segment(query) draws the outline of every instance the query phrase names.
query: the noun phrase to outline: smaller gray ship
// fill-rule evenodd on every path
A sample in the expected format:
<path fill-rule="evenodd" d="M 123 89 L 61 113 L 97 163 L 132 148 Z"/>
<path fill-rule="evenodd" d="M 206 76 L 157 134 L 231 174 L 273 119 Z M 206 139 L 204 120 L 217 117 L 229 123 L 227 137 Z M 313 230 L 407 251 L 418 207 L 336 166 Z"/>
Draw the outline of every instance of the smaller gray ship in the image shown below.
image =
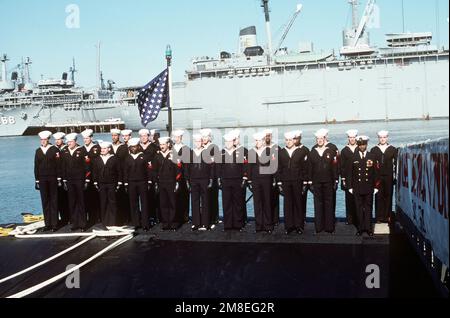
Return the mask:
<path fill-rule="evenodd" d="M 60 130 L 77 131 L 87 127 L 96 127 L 100 130 L 110 127 L 121 127 L 125 125 L 120 116 L 121 113 L 136 112 L 135 96 L 134 92 L 115 89 L 113 80 L 104 81 L 102 72 L 98 70 L 99 78 L 99 86 L 92 89 L 86 89 L 76 86 L 75 77 L 76 70 L 74 61 L 68 72 L 63 72 L 61 79 L 42 79 L 36 83 L 31 80 L 30 73 L 31 58 L 26 58 L 12 70 L 9 78 L 7 66 L 8 56 L 5 54 L 0 57 L 1 67 L 0 92 L 0 136 L 16 136 L 30 134 L 43 127 L 56 131 Z"/>

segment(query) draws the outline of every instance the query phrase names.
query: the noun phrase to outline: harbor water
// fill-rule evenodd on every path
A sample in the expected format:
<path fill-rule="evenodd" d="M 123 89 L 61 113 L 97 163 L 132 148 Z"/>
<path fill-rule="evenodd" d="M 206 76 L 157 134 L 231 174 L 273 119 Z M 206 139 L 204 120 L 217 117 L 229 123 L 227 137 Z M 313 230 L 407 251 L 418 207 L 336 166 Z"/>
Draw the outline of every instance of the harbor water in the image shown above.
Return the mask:
<path fill-rule="evenodd" d="M 41 214 L 41 206 L 39 192 L 34 189 L 34 175 L 33 171 L 35 150 L 39 145 L 39 138 L 31 136 L 22 137 L 8 137 L 0 138 L 0 224 L 22 222 L 21 213 L 26 212 Z M 415 142 L 449 136 L 448 118 L 438 120 L 427 120 L 353 123 L 328 125 L 327 127 L 330 131 L 330 141 L 337 145 L 340 150 L 345 146 L 346 142 L 345 132 L 349 129 L 358 129 L 360 133 L 370 136 L 369 148 L 377 143 L 376 132 L 383 129 L 390 130 L 390 143 L 395 146 Z M 303 144 L 310 148 L 314 145 L 314 132 L 322 126 L 316 125 L 305 125 L 301 126 L 281 127 L 272 127 L 277 133 L 279 146 L 284 147 L 283 132 L 300 128 L 303 132 Z M 338 189 L 337 198 L 336 217 L 345 217 L 344 193 Z M 307 216 L 314 217 L 314 212 L 311 194 L 309 192 Z M 245 136 L 243 143 L 248 148 L 253 146 L 251 138 Z M 110 136 L 106 134 L 96 134 L 95 139 L 109 140 Z M 251 199 L 248 203 L 248 214 L 253 217 L 253 204 Z M 222 140 L 213 140 L 219 147 L 223 145 Z M 280 202 L 280 210 L 282 215 L 283 198 Z M 252 194 L 248 191 L 247 198 Z M 219 211 L 222 215 L 222 207 Z M 190 141 L 186 144 L 191 146 Z M 254 131 L 260 129 L 255 127 Z"/>

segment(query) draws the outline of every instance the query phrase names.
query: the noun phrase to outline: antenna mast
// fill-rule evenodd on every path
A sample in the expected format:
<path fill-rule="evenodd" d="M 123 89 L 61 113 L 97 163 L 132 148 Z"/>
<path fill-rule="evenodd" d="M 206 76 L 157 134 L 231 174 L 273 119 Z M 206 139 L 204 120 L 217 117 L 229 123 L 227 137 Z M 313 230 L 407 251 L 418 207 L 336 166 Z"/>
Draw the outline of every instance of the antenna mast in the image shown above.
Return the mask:
<path fill-rule="evenodd" d="M 264 9 L 266 26 L 266 30 L 268 41 L 267 45 L 268 45 L 269 56 L 271 56 L 273 51 L 272 50 L 272 37 L 270 25 L 270 12 L 268 4 L 269 0 L 262 0 L 262 5 L 261 5 Z"/>
<path fill-rule="evenodd" d="M 75 58 L 73 58 L 73 63 L 72 67 L 70 67 L 69 71 L 71 75 L 71 80 L 74 84 L 75 82 L 75 73 L 77 72 L 75 64 Z"/>

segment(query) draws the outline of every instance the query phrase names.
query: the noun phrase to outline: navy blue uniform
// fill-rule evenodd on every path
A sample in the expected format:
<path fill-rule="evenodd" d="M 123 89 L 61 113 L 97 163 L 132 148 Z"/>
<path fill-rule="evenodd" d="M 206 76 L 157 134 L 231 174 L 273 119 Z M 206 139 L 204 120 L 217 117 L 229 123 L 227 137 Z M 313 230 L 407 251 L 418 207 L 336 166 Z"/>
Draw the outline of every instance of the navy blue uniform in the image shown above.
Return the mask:
<path fill-rule="evenodd" d="M 186 181 L 186 177 L 184 171 L 180 180 L 179 189 L 176 196 L 177 196 L 176 202 L 177 206 L 176 211 L 177 209 L 177 216 L 182 224 L 189 222 L 189 196 L 190 198 L 189 192 L 187 188 Z M 188 162 L 189 162 L 190 158 L 190 153 L 191 149 L 185 145 L 179 145 L 181 146 L 174 145 L 173 149 L 174 151 L 174 156 L 176 160 L 180 160 L 183 165 Z"/>
<path fill-rule="evenodd" d="M 338 177 L 336 151 L 326 147 L 322 155 L 319 154 L 317 146 L 310 152 L 308 160 L 308 179 L 314 195 L 315 225 L 316 232 L 320 232 L 324 230 L 330 233 L 334 232 L 335 228 L 335 217 L 333 201 L 333 196 L 335 193 L 335 188 Z"/>
<path fill-rule="evenodd" d="M 189 163 L 184 165 L 184 172 L 186 180 L 189 181 L 191 188 L 192 223 L 196 227 L 204 227 L 209 228 L 211 224 L 211 211 L 210 190 L 208 186 L 214 178 L 214 173 L 213 158 L 204 150 L 193 149 L 190 153 L 190 158 Z"/>
<path fill-rule="evenodd" d="M 274 197 L 273 192 L 273 177 L 276 172 L 277 166 L 276 158 L 272 155 L 271 148 L 267 147 L 258 151 L 254 148 L 249 151 L 248 177 L 253 189 L 254 207 L 254 211 L 256 222 L 256 231 L 265 231 L 269 232 L 273 231 L 275 219 L 273 213 L 274 213 L 273 204 Z"/>
<path fill-rule="evenodd" d="M 155 191 L 155 187 L 149 187 L 148 192 L 148 200 L 150 211 L 150 217 L 153 222 L 158 223 L 161 218 L 161 214 L 159 200 L 159 195 Z M 148 146 L 144 149 L 141 143 L 141 145 L 143 152 L 144 156 L 148 162 L 153 161 L 155 157 L 159 150 L 159 144 L 153 142 L 148 144 Z"/>
<path fill-rule="evenodd" d="M 208 190 L 209 194 L 209 202 L 210 210 L 211 224 L 217 224 L 219 220 L 219 190 L 217 182 L 217 176 L 213 175 L 213 182 L 212 187 Z M 205 147 L 204 151 L 212 158 L 214 162 L 220 162 L 221 153 L 218 146 L 214 144 L 210 143 Z"/>
<path fill-rule="evenodd" d="M 147 161 L 143 153 L 133 155 L 129 154 L 125 159 L 123 165 L 123 181 L 128 193 L 129 203 L 131 215 L 131 221 L 134 227 L 150 228 L 150 211 L 148 189 L 148 184 L 152 179 L 150 168 L 151 170 L 151 162 Z"/>
<path fill-rule="evenodd" d="M 396 168 L 398 151 L 394 146 L 389 145 L 384 152 L 383 152 L 379 146 L 373 147 L 370 152 L 373 153 L 379 163 L 380 167 L 379 173 L 380 177 L 380 188 L 375 197 L 375 204 L 376 218 L 377 222 L 388 222 L 392 211 L 392 206 L 393 188 L 396 178 Z"/>
<path fill-rule="evenodd" d="M 101 214 L 101 220 L 104 226 L 113 226 L 117 225 L 117 191 L 118 183 L 122 181 L 122 172 L 119 159 L 113 155 L 107 159 L 106 164 L 101 156 L 95 159 L 92 164 L 92 175 L 94 183 L 99 187 L 99 191 Z"/>
<path fill-rule="evenodd" d="M 130 214 L 129 198 L 123 187 L 117 191 L 118 211 L 117 220 L 116 224 L 127 224 L 130 220 L 131 217 Z M 113 153 L 119 160 L 122 171 L 125 160 L 129 154 L 128 146 L 125 144 L 120 144 L 114 152 L 114 147 L 111 147 Z"/>
<path fill-rule="evenodd" d="M 81 228 L 84 229 L 87 225 L 87 219 L 85 203 L 85 186 L 91 174 L 90 169 L 90 161 L 85 158 L 85 151 L 80 147 L 76 148 L 71 152 L 68 146 L 62 150 L 63 166 L 63 178 L 67 183 L 71 224 L 73 229 Z"/>
<path fill-rule="evenodd" d="M 58 222 L 58 191 L 57 180 L 61 173 L 61 157 L 59 149 L 50 144 L 45 153 L 41 147 L 37 149 L 35 155 L 34 168 L 35 180 L 39 182 L 39 186 L 44 218 L 45 226 L 51 228 L 56 229 Z"/>
<path fill-rule="evenodd" d="M 282 188 L 284 193 L 284 216 L 285 228 L 287 232 L 297 230 L 303 231 L 304 227 L 304 219 L 305 215 L 303 203 L 303 198 L 304 196 L 302 192 L 303 185 L 308 181 L 307 157 L 309 153 L 306 148 L 302 146 L 303 147 L 294 147 L 291 149 L 283 148 L 279 154 L 279 164 L 277 176 L 277 182 L 282 184 Z"/>
<path fill-rule="evenodd" d="M 371 233 L 372 229 L 371 225 L 374 189 L 380 187 L 379 172 L 379 164 L 374 154 L 367 152 L 364 154 L 357 150 L 353 157 L 352 163 L 349 167 L 348 176 L 348 185 L 349 189 L 352 189 L 355 199 L 357 214 L 357 228 L 359 232 L 366 232 Z"/>
<path fill-rule="evenodd" d="M 85 203 L 86 211 L 90 226 L 100 221 L 100 206 L 99 193 L 94 187 L 92 182 L 89 182 L 88 188 L 85 193 Z M 92 145 L 89 149 L 85 145 L 81 148 L 87 164 L 90 166 L 95 159 L 100 155 L 101 149 L 99 145 Z M 91 177 L 90 175 L 86 178 L 91 181 Z M 91 167 L 88 169 L 91 171 Z"/>
<path fill-rule="evenodd" d="M 160 151 L 156 154 L 155 158 L 151 161 L 154 180 L 159 183 L 159 197 L 162 228 L 168 230 L 175 230 L 180 226 L 180 222 L 177 218 L 176 209 L 176 183 L 180 182 L 182 175 L 182 165 L 181 161 L 174 161 L 173 151 L 171 150 L 164 154 Z"/>
<path fill-rule="evenodd" d="M 240 154 L 237 149 L 233 149 L 230 151 L 224 148 L 221 153 L 221 161 L 216 166 L 217 175 L 220 179 L 222 183 L 222 200 L 224 219 L 224 229 L 227 230 L 237 229 L 238 230 L 244 228 L 244 213 L 245 199 L 242 188 L 243 180 L 246 174 L 244 166 L 248 155 L 244 150 L 242 163 L 240 160 Z"/>

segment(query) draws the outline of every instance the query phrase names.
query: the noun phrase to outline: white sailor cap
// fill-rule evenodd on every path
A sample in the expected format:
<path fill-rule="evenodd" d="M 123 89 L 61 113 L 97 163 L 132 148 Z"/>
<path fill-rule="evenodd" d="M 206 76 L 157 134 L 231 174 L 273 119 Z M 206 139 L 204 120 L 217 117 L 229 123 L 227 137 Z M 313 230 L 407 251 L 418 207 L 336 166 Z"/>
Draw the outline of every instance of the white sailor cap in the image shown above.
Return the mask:
<path fill-rule="evenodd" d="M 38 134 L 41 140 L 42 139 L 48 139 L 52 136 L 52 132 L 48 131 L 43 131 Z"/>
<path fill-rule="evenodd" d="M 132 130 L 126 129 L 127 130 L 122 130 L 121 133 L 122 136 L 127 136 L 132 134 Z"/>
<path fill-rule="evenodd" d="M 367 144 L 367 142 L 371 139 L 367 136 L 364 135 L 357 137 L 357 143 L 360 144 Z"/>
<path fill-rule="evenodd" d="M 357 137 L 358 133 L 358 130 L 354 129 L 350 129 L 352 130 L 348 130 L 346 133 L 348 137 L 353 138 Z"/>
<path fill-rule="evenodd" d="M 93 130 L 91 129 L 87 129 L 82 132 L 81 131 L 81 135 L 84 137 L 82 138 L 92 137 L 93 135 Z"/>
<path fill-rule="evenodd" d="M 284 135 L 285 139 L 294 139 L 296 136 L 296 132 L 294 131 L 289 131 L 291 132 L 286 132 Z"/>
<path fill-rule="evenodd" d="M 264 132 L 264 134 L 268 135 L 272 135 L 273 134 L 273 130 L 271 129 L 265 129 Z"/>
<path fill-rule="evenodd" d="M 140 131 L 139 129 L 139 134 L 140 136 L 145 135 L 150 135 L 150 131 L 147 129 L 141 129 Z"/>
<path fill-rule="evenodd" d="M 119 129 L 111 129 L 110 132 L 112 135 L 119 135 L 121 134 L 121 130 Z"/>
<path fill-rule="evenodd" d="M 128 147 L 135 146 L 139 145 L 140 141 L 140 139 L 138 138 L 133 138 L 129 140 L 128 143 Z"/>
<path fill-rule="evenodd" d="M 264 131 L 265 132 L 260 132 L 253 134 L 253 136 L 254 140 L 259 141 L 259 140 L 263 140 L 266 136 L 266 132 Z"/>
<path fill-rule="evenodd" d="M 156 135 L 154 134 L 159 133 L 159 130 L 155 129 L 151 129 L 153 130 L 150 130 L 150 134 L 152 135 Z"/>
<path fill-rule="evenodd" d="M 292 132 L 296 135 L 295 136 L 294 138 L 300 138 L 302 136 L 303 132 L 304 131 L 298 130 Z"/>
<path fill-rule="evenodd" d="M 317 138 L 322 138 L 327 136 L 328 134 L 328 130 L 326 129 L 318 129 L 320 130 L 316 131 L 315 136 Z"/>
<path fill-rule="evenodd" d="M 202 137 L 202 135 L 200 134 L 194 134 L 193 137 L 193 141 L 201 141 Z"/>
<path fill-rule="evenodd" d="M 202 137 L 206 137 L 211 136 L 212 132 L 212 130 L 208 128 L 204 128 L 206 129 L 202 129 L 201 128 L 200 133 L 202 136 Z"/>
<path fill-rule="evenodd" d="M 53 137 L 55 140 L 64 139 L 64 138 L 66 135 L 66 134 L 62 132 L 58 132 L 54 134 L 53 133 Z"/>
<path fill-rule="evenodd" d="M 183 130 L 175 130 L 172 132 L 172 136 L 175 137 L 180 137 L 184 135 L 185 131 Z"/>
<path fill-rule="evenodd" d="M 100 148 L 110 148 L 112 144 L 113 143 L 103 141 L 99 143 Z"/>
<path fill-rule="evenodd" d="M 78 134 L 76 133 L 70 133 L 72 134 L 67 134 L 65 137 L 66 141 L 76 141 L 78 137 Z"/>
<path fill-rule="evenodd" d="M 239 129 L 235 129 L 229 132 L 229 134 L 233 136 L 235 137 L 233 138 L 239 138 L 240 136 L 240 131 Z"/>
<path fill-rule="evenodd" d="M 389 132 L 385 130 L 382 130 L 377 133 L 378 137 L 387 137 L 389 136 Z"/>
<path fill-rule="evenodd" d="M 226 134 L 223 137 L 226 142 L 229 142 L 234 141 L 235 137 L 236 138 L 234 134 L 230 133 Z"/>
<path fill-rule="evenodd" d="M 329 133 L 329 130 L 324 128 L 319 129 L 316 133 L 316 135 L 319 135 L 323 137 L 327 137 Z"/>
<path fill-rule="evenodd" d="M 159 139 L 159 143 L 162 144 L 168 144 L 170 142 L 170 138 L 168 137 L 160 137 Z"/>

